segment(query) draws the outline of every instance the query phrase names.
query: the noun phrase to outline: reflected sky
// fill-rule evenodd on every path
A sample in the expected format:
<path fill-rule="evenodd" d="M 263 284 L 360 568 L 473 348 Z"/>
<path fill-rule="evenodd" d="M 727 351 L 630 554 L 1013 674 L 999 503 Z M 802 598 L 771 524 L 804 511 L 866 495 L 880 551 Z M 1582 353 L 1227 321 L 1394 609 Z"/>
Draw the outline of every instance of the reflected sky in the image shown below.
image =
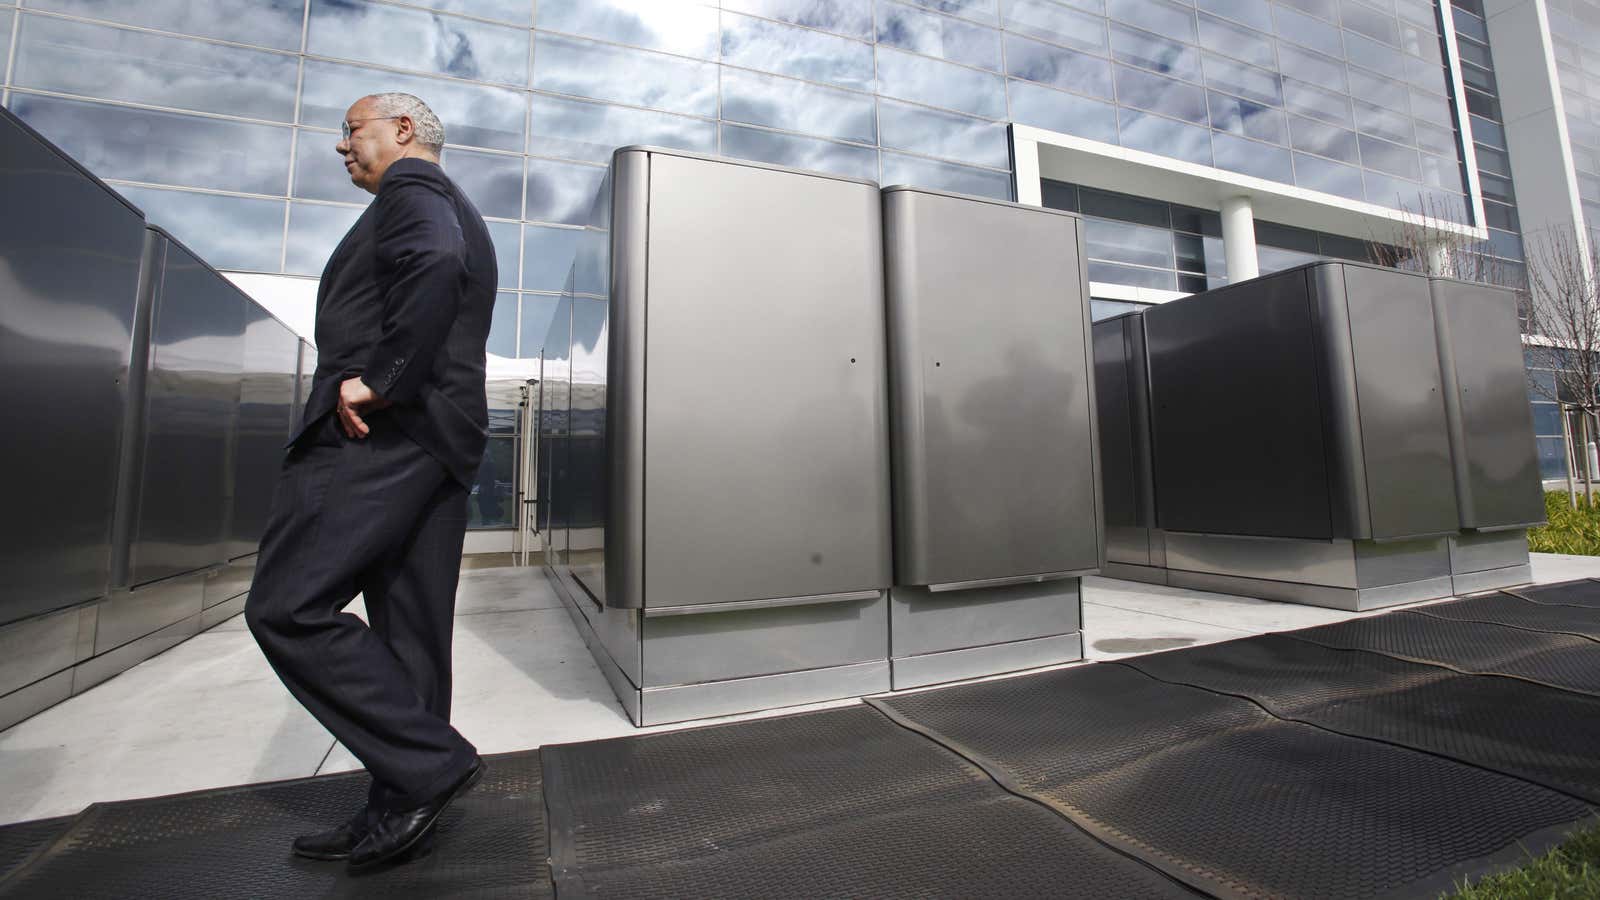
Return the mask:
<path fill-rule="evenodd" d="M 1168 38 L 1193 43 L 1196 39 L 1195 11 L 1192 7 L 1159 0 L 1108 0 L 1108 12 L 1111 18 Z"/>
<path fill-rule="evenodd" d="M 363 205 L 369 203 L 372 195 L 353 184 L 341 158 L 334 149 L 340 138 L 336 133 L 301 130 L 296 145 L 293 195 L 299 198 L 351 203 Z"/>
<path fill-rule="evenodd" d="M 451 143 L 516 151 L 523 149 L 524 109 L 523 93 L 507 89 L 400 74 L 354 66 L 311 60 L 305 61 L 300 114 L 302 123 L 337 130 L 350 104 L 365 95 L 387 91 L 403 91 L 423 98 L 446 125 L 446 140 Z"/>
<path fill-rule="evenodd" d="M 11 110 L 97 175 L 105 178 L 266 194 L 284 195 L 287 184 L 291 128 L 221 120 L 14 93 L 11 100 Z"/>
<path fill-rule="evenodd" d="M 499 292 L 496 297 L 492 313 L 491 325 L 486 348 L 488 353 L 504 357 L 513 357 L 517 356 L 518 314 L 518 294 L 510 292 Z"/>
<path fill-rule="evenodd" d="M 1360 160 L 1355 133 L 1323 122 L 1295 116 L 1289 116 L 1289 127 L 1292 146 L 1297 150 L 1312 153 L 1350 164 L 1359 164 Z"/>
<path fill-rule="evenodd" d="M 286 122 L 292 121 L 298 62 L 294 56 L 217 45 L 41 16 L 23 16 L 12 84 L 52 91 Z"/>
<path fill-rule="evenodd" d="M 1271 31 L 1273 27 L 1272 7 L 1264 0 L 1196 0 L 1199 9 L 1237 22 L 1261 31 Z"/>
<path fill-rule="evenodd" d="M 847 92 L 788 79 L 729 69 L 724 71 L 722 79 L 722 117 L 727 120 L 803 132 L 814 135 L 871 143 L 877 140 L 873 99 L 871 95 Z"/>
<path fill-rule="evenodd" d="M 560 291 L 564 289 L 583 234 L 582 229 L 548 227 L 529 225 L 523 228 L 524 271 L 522 277 L 522 288 L 529 290 Z"/>
<path fill-rule="evenodd" d="M 1212 91 L 1207 97 L 1212 127 L 1219 130 L 1281 145 L 1286 143 L 1286 132 L 1283 114 L 1280 110 Z"/>
<path fill-rule="evenodd" d="M 216 268 L 273 273 L 279 269 L 283 237 L 284 201 L 233 197 L 118 185 L 116 189 L 145 212 L 147 221 L 169 231 Z"/>
<path fill-rule="evenodd" d="M 715 150 L 716 134 L 713 122 L 662 113 L 575 101 L 535 94 L 531 97 L 530 138 L 529 151 L 538 154 L 606 163 L 617 147 L 633 144 L 650 144 L 682 149 L 710 152 Z"/>
<path fill-rule="evenodd" d="M 1165 155 L 1204 165 L 1213 165 L 1210 143 L 1211 130 L 1123 107 L 1119 109 L 1121 143 L 1125 146 L 1143 151 Z"/>
<path fill-rule="evenodd" d="M 8 64 L 11 43 L 10 38 L 14 15 L 10 10 L 0 11 L 0 71 L 4 71 Z"/>
<path fill-rule="evenodd" d="M 291 202 L 284 271 L 288 274 L 320 276 L 326 265 L 330 255 L 363 212 L 363 208 Z"/>
<path fill-rule="evenodd" d="M 871 40 L 873 32 L 872 0 L 721 0 L 723 8 L 820 29 L 864 40 Z"/>
<path fill-rule="evenodd" d="M 983 27 L 932 14 L 918 7 L 880 0 L 877 9 L 877 39 L 879 43 L 957 62 L 998 71 L 1002 68 L 1000 32 L 996 29 Z"/>
<path fill-rule="evenodd" d="M 1285 78 L 1284 83 L 1284 105 L 1287 110 L 1349 128 L 1354 126 L 1349 97 L 1298 80 Z"/>
<path fill-rule="evenodd" d="M 1112 144 L 1117 143 L 1117 126 L 1115 108 L 1108 104 L 1014 80 L 1009 83 L 1012 117 L 1017 122 L 1062 133 L 1071 134 Z"/>
<path fill-rule="evenodd" d="M 1270 69 L 1276 67 L 1275 43 L 1271 38 L 1223 19 L 1203 13 L 1198 16 L 1199 44 L 1209 50 L 1228 55 L 1254 65 Z"/>
<path fill-rule="evenodd" d="M 1269 180 L 1293 184 L 1294 176 L 1289 152 L 1283 148 L 1260 143 L 1225 133 L 1215 133 L 1212 137 L 1212 147 L 1216 165 L 1221 168 Z"/>
<path fill-rule="evenodd" d="M 1106 46 L 1106 24 L 1103 18 L 1071 10 L 1046 0 L 1006 0 L 1003 21 L 1008 31 L 1030 35 L 1052 42 L 1077 49 L 1103 53 Z"/>
<path fill-rule="evenodd" d="M 1279 54 L 1282 71 L 1294 73 L 1295 79 L 1343 93 L 1348 91 L 1347 75 L 1344 64 L 1336 59 L 1280 43 Z"/>
<path fill-rule="evenodd" d="M 877 68 L 879 91 L 883 95 L 992 118 L 1004 118 L 1006 114 L 1006 97 L 1003 77 L 905 53 L 880 46 L 877 51 Z"/>
<path fill-rule="evenodd" d="M 1358 130 L 1390 140 L 1410 144 L 1416 143 L 1412 119 L 1408 116 L 1355 99 L 1353 105 Z"/>
<path fill-rule="evenodd" d="M 1343 40 L 1337 27 L 1319 19 L 1282 6 L 1276 6 L 1273 11 L 1275 33 L 1284 39 L 1313 50 L 1336 57 L 1343 56 Z"/>
<path fill-rule="evenodd" d="M 293 51 L 300 50 L 305 0 L 208 0 L 202 3 L 179 0 L 28 0 L 27 7 L 75 14 L 92 18 Z"/>
<path fill-rule="evenodd" d="M 1113 96 L 1111 66 L 1106 59 L 1007 34 L 1005 38 L 1006 57 L 1008 72 L 1013 77 L 1050 85 L 1109 99 Z M 1033 95 L 1032 102 L 1035 106 L 1053 95 Z M 1015 83 L 1013 83 L 1012 96 L 1013 117 L 1017 116 Z"/>
<path fill-rule="evenodd" d="M 881 183 L 886 186 L 898 184 L 911 184 L 959 193 L 1008 200 L 1013 199 L 1010 175 L 990 172 L 910 157 L 884 150 L 881 155 L 883 172 Z"/>
<path fill-rule="evenodd" d="M 1262 103 L 1276 106 L 1282 104 L 1281 78 L 1277 73 L 1249 66 L 1216 54 L 1202 53 L 1202 66 L 1207 86 Z"/>
<path fill-rule="evenodd" d="M 1163 74 L 1195 82 L 1202 80 L 1199 52 L 1191 46 L 1167 40 L 1133 28 L 1115 24 L 1111 26 L 1111 47 L 1115 59 Z"/>
<path fill-rule="evenodd" d="M 1003 123 L 986 121 L 899 103 L 885 99 L 879 102 L 880 141 L 883 147 L 900 149 L 951 160 L 1002 169 L 1009 167 L 1009 149 L 1006 127 Z"/>
<path fill-rule="evenodd" d="M 570 34 L 705 59 L 716 59 L 718 44 L 718 15 L 714 5 L 676 0 L 538 0 L 536 27 Z"/>
<path fill-rule="evenodd" d="M 1358 135 L 1358 144 L 1363 165 L 1367 168 L 1412 180 L 1420 179 L 1420 163 L 1416 150 L 1364 135 Z"/>
<path fill-rule="evenodd" d="M 717 66 L 712 63 L 695 61 L 542 33 L 536 38 L 534 84 L 538 89 L 686 114 L 714 117 L 716 113 Z"/>
<path fill-rule="evenodd" d="M 1116 97 L 1121 104 L 1148 110 L 1199 124 L 1206 124 L 1208 120 L 1205 91 L 1200 87 L 1166 78 L 1142 70 L 1124 66 L 1116 66 Z"/>
<path fill-rule="evenodd" d="M 527 84 L 528 29 L 479 22 L 474 20 L 360 0 L 311 0 L 307 52 L 470 79 L 520 85 Z"/>
<path fill-rule="evenodd" d="M 483 216 L 516 219 L 522 218 L 523 157 L 447 148 L 440 163 Z"/>
<path fill-rule="evenodd" d="M 998 22 L 999 0 L 908 0 L 913 4 L 925 8 L 990 24 Z"/>
<path fill-rule="evenodd" d="M 722 128 L 722 154 L 730 157 L 748 159 L 796 168 L 871 180 L 878 180 L 878 152 L 873 149 L 813 138 L 782 134 L 755 128 L 726 124 Z"/>
<path fill-rule="evenodd" d="M 553 321 L 564 303 L 571 302 L 560 296 L 525 294 L 521 296 L 521 313 L 519 355 L 523 357 L 536 357 L 545 343 Z"/>
<path fill-rule="evenodd" d="M 591 203 L 607 171 L 602 167 L 534 158 L 529 158 L 527 165 L 525 218 L 536 221 L 576 225 L 586 224 Z"/>
<path fill-rule="evenodd" d="M 495 250 L 498 274 L 498 286 L 502 289 L 514 289 L 518 286 L 521 227 L 518 223 L 510 222 L 490 221 L 486 223 Z"/>
<path fill-rule="evenodd" d="M 723 15 L 721 47 L 723 60 L 729 64 L 869 91 L 873 83 L 873 50 L 871 45 L 834 35 L 728 12 Z"/>

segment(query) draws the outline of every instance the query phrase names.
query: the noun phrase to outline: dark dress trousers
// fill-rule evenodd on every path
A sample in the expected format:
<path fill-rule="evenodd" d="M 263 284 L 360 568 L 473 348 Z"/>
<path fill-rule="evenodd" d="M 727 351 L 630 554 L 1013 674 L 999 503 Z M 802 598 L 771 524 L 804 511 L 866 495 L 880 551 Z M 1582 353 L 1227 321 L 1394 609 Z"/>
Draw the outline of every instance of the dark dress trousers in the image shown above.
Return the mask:
<path fill-rule="evenodd" d="M 294 696 L 366 766 L 373 778 L 368 812 L 416 807 L 441 791 L 469 768 L 477 752 L 449 723 L 453 610 L 467 515 L 467 497 L 486 444 L 485 350 L 497 284 L 495 252 L 481 215 L 436 164 L 406 157 L 387 168 L 375 198 L 332 254 L 322 276 L 316 308 L 318 363 L 308 401 L 279 477 L 246 608 L 247 623 L 274 669 Z M 363 416 L 371 430 L 364 439 L 349 439 L 339 429 L 335 410 L 342 381 L 357 376 L 393 406 Z M 364 595 L 370 626 L 343 610 L 359 592 Z"/>

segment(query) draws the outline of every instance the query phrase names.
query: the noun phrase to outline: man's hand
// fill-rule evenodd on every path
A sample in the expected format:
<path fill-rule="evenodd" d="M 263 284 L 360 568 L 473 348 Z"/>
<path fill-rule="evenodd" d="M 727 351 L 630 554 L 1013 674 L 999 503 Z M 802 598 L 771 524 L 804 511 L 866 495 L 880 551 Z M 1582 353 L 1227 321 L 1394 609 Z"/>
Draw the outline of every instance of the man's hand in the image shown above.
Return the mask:
<path fill-rule="evenodd" d="M 341 382 L 339 399 L 336 408 L 336 413 L 341 430 L 351 439 L 363 439 L 369 434 L 370 428 L 361 417 L 365 414 L 383 409 L 390 405 L 388 401 L 376 393 L 359 377 L 354 377 Z"/>

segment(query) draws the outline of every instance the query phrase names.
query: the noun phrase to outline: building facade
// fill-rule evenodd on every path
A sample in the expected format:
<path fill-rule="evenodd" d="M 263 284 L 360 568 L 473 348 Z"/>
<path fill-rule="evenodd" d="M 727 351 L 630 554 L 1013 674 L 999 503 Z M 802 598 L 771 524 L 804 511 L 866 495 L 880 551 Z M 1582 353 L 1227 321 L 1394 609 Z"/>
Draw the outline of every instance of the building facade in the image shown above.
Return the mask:
<path fill-rule="evenodd" d="M 1100 313 L 1169 298 L 1323 256 L 1361 258 L 1426 213 L 1425 236 L 1485 242 L 1511 280 L 1520 277 L 1524 231 L 1582 222 L 1600 203 L 1600 51 L 1600 4 L 1574 0 L 912 0 L 414 0 L 12 0 L 0 3 L 3 102 L 291 322 L 308 330 L 315 276 L 368 197 L 350 184 L 333 151 L 344 108 L 362 94 L 395 89 L 423 96 L 447 124 L 446 166 L 488 218 L 500 259 L 501 289 L 489 351 L 504 360 L 536 358 L 576 248 L 580 217 L 615 146 L 645 143 L 1074 209 L 1086 215 L 1092 286 Z M 1539 417 L 1547 477 L 1564 473 L 1565 458 L 1553 409 Z M 512 483 L 516 457 L 508 435 L 492 448 L 486 485 Z M 507 502 L 477 509 L 478 525 L 509 523 Z M 1503 43 L 1517 63 L 1494 66 Z"/>

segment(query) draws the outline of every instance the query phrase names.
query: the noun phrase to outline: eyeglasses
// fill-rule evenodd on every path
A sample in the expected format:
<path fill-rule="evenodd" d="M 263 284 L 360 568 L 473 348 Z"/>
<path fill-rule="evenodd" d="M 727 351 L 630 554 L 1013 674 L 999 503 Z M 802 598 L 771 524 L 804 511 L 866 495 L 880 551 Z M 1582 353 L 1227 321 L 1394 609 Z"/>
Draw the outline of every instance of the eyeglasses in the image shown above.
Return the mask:
<path fill-rule="evenodd" d="M 341 123 L 341 133 L 344 140 L 348 141 L 352 134 L 352 121 L 347 120 Z M 381 117 L 370 117 L 354 120 L 354 124 L 358 125 L 365 122 L 380 120 L 391 120 L 401 118 L 403 116 L 385 116 Z"/>

